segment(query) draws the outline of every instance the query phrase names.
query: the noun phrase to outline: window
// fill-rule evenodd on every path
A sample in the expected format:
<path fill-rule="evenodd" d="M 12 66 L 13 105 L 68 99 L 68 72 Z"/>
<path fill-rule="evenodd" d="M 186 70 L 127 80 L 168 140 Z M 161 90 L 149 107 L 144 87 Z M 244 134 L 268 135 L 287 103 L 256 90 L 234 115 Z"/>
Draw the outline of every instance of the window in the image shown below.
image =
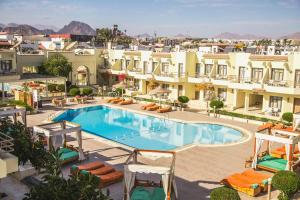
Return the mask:
<path fill-rule="evenodd" d="M 126 68 L 129 66 L 130 62 L 130 60 L 126 60 Z"/>
<path fill-rule="evenodd" d="M 213 65 L 211 64 L 205 64 L 205 70 L 204 74 L 207 75 L 209 75 L 211 72 Z"/>
<path fill-rule="evenodd" d="M 144 72 L 147 74 L 151 74 L 152 72 L 152 70 L 149 66 L 147 61 L 144 61 L 143 64 Z"/>
<path fill-rule="evenodd" d="M 196 67 L 195 72 L 196 77 L 199 76 L 200 76 L 201 70 L 201 64 L 200 63 L 196 63 Z"/>
<path fill-rule="evenodd" d="M 246 68 L 244 67 L 239 67 L 239 81 L 245 81 L 246 77 Z"/>
<path fill-rule="evenodd" d="M 218 98 L 225 101 L 227 96 L 227 88 L 218 88 Z"/>
<path fill-rule="evenodd" d="M 295 87 L 299 88 L 300 86 L 300 70 L 296 70 L 295 75 Z"/>
<path fill-rule="evenodd" d="M 169 84 L 162 84 L 162 88 L 165 89 L 169 89 Z"/>
<path fill-rule="evenodd" d="M 227 66 L 225 65 L 218 65 L 218 75 L 225 76 L 227 75 Z"/>
<path fill-rule="evenodd" d="M 167 62 L 163 62 L 161 66 L 161 69 L 162 73 L 168 73 L 169 71 L 169 63 Z"/>
<path fill-rule="evenodd" d="M 123 59 L 119 60 L 121 61 L 121 69 L 124 70 L 126 69 L 124 68 L 126 68 L 124 64 L 124 60 Z"/>
<path fill-rule="evenodd" d="M 180 77 L 183 76 L 185 76 L 185 71 L 183 63 L 178 63 L 178 73 Z"/>
<path fill-rule="evenodd" d="M 200 96 L 200 92 L 199 91 L 195 91 L 195 99 L 198 100 L 199 100 Z"/>
<path fill-rule="evenodd" d="M 3 72 L 8 72 L 12 70 L 12 60 L 1 60 L 0 63 L 0 70 Z"/>
<path fill-rule="evenodd" d="M 270 96 L 270 107 L 273 108 L 278 108 L 279 110 L 280 111 L 281 111 L 282 103 L 282 97 L 274 96 Z"/>
<path fill-rule="evenodd" d="M 255 82 L 261 82 L 263 77 L 263 69 L 261 68 L 253 68 L 252 71 L 252 81 Z"/>
<path fill-rule="evenodd" d="M 152 62 L 152 66 L 154 70 L 158 65 L 158 63 L 156 62 Z"/>
<path fill-rule="evenodd" d="M 134 60 L 134 68 L 138 68 L 139 66 L 139 61 L 138 60 Z"/>
<path fill-rule="evenodd" d="M 284 70 L 285 69 L 272 69 L 271 79 L 275 81 L 282 81 L 283 80 Z"/>
<path fill-rule="evenodd" d="M 182 96 L 183 94 L 183 86 L 182 85 L 178 85 L 178 96 Z"/>

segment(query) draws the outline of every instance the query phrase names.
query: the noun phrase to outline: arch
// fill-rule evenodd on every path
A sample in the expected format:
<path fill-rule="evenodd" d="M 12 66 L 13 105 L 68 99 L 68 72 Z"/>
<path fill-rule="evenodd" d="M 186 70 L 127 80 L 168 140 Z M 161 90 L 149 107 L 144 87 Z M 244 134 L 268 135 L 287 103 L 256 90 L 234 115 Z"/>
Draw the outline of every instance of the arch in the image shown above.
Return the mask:
<path fill-rule="evenodd" d="M 79 66 L 76 70 L 76 84 L 79 85 L 84 86 L 89 85 L 89 74 L 90 76 L 89 72 L 88 67 L 81 65 L 83 66 Z"/>

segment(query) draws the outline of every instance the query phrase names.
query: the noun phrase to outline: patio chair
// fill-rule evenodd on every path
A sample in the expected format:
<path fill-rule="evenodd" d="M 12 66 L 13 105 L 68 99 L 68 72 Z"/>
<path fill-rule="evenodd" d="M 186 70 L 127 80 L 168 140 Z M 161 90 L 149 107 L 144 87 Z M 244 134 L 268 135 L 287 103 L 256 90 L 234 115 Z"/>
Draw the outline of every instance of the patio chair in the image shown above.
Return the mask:
<path fill-rule="evenodd" d="M 172 111 L 172 107 L 170 106 L 166 106 L 168 107 L 160 108 L 156 111 L 159 113 L 164 113 Z"/>
<path fill-rule="evenodd" d="M 141 106 L 141 109 L 145 110 L 149 107 L 151 107 L 157 104 L 155 103 L 151 103 Z"/>
<path fill-rule="evenodd" d="M 120 99 L 113 100 L 109 103 L 117 104 L 125 100 L 122 98 L 118 98 Z"/>
<path fill-rule="evenodd" d="M 120 97 L 113 97 L 115 98 L 111 98 L 106 101 L 107 103 L 111 103 L 112 101 L 120 99 Z"/>
<path fill-rule="evenodd" d="M 159 109 L 160 108 L 162 107 L 158 105 L 153 105 L 155 106 L 147 107 L 146 110 L 149 111 L 154 111 Z"/>
<path fill-rule="evenodd" d="M 133 103 L 133 100 L 131 99 L 127 99 L 129 100 L 124 100 L 118 103 L 121 105 L 128 105 Z"/>

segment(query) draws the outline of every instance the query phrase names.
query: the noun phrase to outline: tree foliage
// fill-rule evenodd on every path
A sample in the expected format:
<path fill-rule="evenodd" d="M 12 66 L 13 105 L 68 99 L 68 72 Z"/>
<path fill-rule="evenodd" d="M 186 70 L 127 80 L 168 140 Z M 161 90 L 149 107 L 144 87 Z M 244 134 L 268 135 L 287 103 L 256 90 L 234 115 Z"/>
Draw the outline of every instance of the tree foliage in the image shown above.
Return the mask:
<path fill-rule="evenodd" d="M 213 189 L 211 193 L 210 194 L 210 199 L 213 200 L 240 200 L 240 199 L 239 195 L 237 191 L 226 187 L 221 187 Z"/>
<path fill-rule="evenodd" d="M 72 68 L 71 63 L 69 63 L 66 57 L 59 53 L 55 53 L 57 54 L 52 55 L 49 59 L 44 62 L 41 67 L 41 72 L 43 72 L 50 75 L 59 76 L 68 77 L 70 72 L 72 71 Z"/>
<path fill-rule="evenodd" d="M 281 192 L 281 193 L 278 198 L 279 199 L 281 200 L 288 199 L 299 190 L 300 186 L 300 178 L 295 172 L 287 171 L 279 171 L 273 176 L 272 181 L 272 186 L 276 189 L 280 190 Z"/>
<path fill-rule="evenodd" d="M 122 34 L 122 32 L 118 30 L 116 35 L 111 29 L 107 28 L 103 28 L 101 29 L 97 29 L 96 32 L 96 37 L 95 42 L 99 44 L 106 44 L 107 42 L 111 42 L 116 43 L 120 45 L 124 45 L 127 46 L 132 42 L 132 38 L 124 34 Z"/>

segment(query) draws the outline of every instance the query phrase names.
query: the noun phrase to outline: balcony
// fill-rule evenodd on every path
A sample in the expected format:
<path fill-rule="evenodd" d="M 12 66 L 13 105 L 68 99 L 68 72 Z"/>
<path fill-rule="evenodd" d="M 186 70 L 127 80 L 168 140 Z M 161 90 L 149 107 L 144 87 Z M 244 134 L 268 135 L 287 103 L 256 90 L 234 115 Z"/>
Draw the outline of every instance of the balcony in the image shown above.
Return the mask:
<path fill-rule="evenodd" d="M 208 75 L 200 74 L 201 73 L 197 73 L 193 74 L 189 74 L 188 78 L 188 82 L 191 83 L 201 84 L 206 83 L 211 83 L 211 80 Z"/>
<path fill-rule="evenodd" d="M 161 72 L 157 74 L 154 74 L 154 76 L 155 80 L 159 81 L 168 82 L 182 82 L 186 81 L 186 73 L 181 73 L 165 72 Z"/>
<path fill-rule="evenodd" d="M 264 85 L 264 89 L 268 92 L 281 93 L 295 95 L 300 93 L 300 85 L 295 83 L 294 81 L 284 80 L 277 81 L 272 79 L 267 81 L 266 82 Z"/>
<path fill-rule="evenodd" d="M 250 90 L 259 91 L 263 91 L 264 89 L 263 84 L 258 81 L 251 79 L 251 77 L 245 77 L 231 76 L 227 79 L 229 80 L 228 87 L 233 89 Z"/>
<path fill-rule="evenodd" d="M 217 74 L 214 78 L 213 76 L 211 81 L 214 85 L 227 86 L 229 86 L 227 85 L 231 82 L 229 81 L 231 77 L 232 76 L 224 75 Z"/>

